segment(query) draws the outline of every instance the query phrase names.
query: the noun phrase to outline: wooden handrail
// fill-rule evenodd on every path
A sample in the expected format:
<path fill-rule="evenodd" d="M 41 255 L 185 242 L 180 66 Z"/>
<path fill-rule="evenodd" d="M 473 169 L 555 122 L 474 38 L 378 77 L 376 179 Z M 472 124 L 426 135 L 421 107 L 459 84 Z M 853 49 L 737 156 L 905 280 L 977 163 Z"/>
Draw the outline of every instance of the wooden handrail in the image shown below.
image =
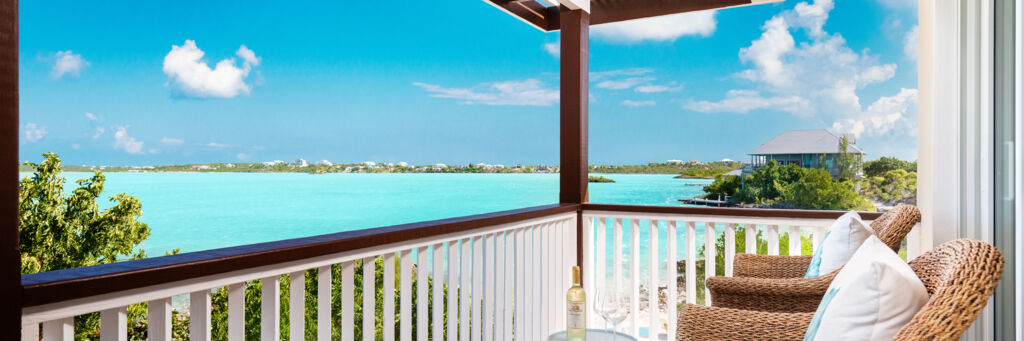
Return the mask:
<path fill-rule="evenodd" d="M 714 216 L 739 217 L 793 218 L 810 219 L 836 219 L 846 212 L 842 211 L 810 210 L 786 209 L 737 208 L 701 207 L 632 205 L 612 204 L 586 203 L 581 206 L 584 211 L 628 212 L 632 213 L 665 214 L 703 215 Z M 882 213 L 874 212 L 858 212 L 863 219 L 873 220 L 879 217 Z"/>
<path fill-rule="evenodd" d="M 22 276 L 22 286 L 24 290 L 24 307 L 29 307 L 116 292 L 232 271 L 282 263 L 320 256 L 466 231 L 563 213 L 578 212 L 581 206 L 577 204 L 556 204 L 491 213 L 344 232 L 180 254 L 78 268 L 44 272 Z"/>

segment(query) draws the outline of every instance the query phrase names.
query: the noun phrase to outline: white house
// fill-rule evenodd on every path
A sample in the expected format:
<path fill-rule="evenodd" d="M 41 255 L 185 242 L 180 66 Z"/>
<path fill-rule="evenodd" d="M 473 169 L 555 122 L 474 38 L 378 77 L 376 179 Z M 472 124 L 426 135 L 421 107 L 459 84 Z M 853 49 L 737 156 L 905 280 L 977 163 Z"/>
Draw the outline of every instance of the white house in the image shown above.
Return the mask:
<path fill-rule="evenodd" d="M 295 161 L 295 166 L 298 167 L 307 167 L 308 165 L 308 164 L 305 159 L 300 158 Z"/>
<path fill-rule="evenodd" d="M 333 163 L 327 160 L 320 160 L 318 163 L 318 164 L 326 166 L 333 166 Z"/>

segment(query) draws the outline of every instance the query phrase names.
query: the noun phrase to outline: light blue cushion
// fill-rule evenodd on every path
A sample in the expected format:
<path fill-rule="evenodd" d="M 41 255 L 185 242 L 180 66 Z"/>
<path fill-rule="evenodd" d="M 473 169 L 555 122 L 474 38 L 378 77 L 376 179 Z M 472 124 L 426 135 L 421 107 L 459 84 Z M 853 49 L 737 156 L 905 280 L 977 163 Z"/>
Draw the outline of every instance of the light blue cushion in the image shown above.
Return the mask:
<path fill-rule="evenodd" d="M 822 249 L 825 243 L 821 243 L 818 247 L 814 252 L 812 260 L 808 269 L 805 275 L 805 278 L 812 278 L 820 276 L 820 269 Z M 823 239 L 827 239 L 831 231 L 827 232 Z"/>

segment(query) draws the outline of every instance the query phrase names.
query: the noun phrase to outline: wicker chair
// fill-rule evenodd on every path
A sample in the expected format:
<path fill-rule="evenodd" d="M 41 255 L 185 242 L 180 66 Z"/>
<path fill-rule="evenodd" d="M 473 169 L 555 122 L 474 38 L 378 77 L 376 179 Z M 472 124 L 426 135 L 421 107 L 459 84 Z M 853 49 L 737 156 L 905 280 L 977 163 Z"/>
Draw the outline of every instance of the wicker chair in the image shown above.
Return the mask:
<path fill-rule="evenodd" d="M 717 307 L 772 312 L 814 312 L 829 285 L 839 269 L 815 278 L 803 278 L 813 256 L 786 256 L 743 254 L 736 254 L 734 265 L 734 277 L 708 277 L 705 285 L 711 294 L 712 305 Z M 871 227 L 879 238 L 896 252 L 911 229 L 921 220 L 921 214 L 917 207 L 910 205 L 899 205 L 872 222 Z"/>
<path fill-rule="evenodd" d="M 910 262 L 910 266 L 923 282 L 929 295 L 929 299 L 925 306 L 899 331 L 893 340 L 922 340 L 926 339 L 947 340 L 957 339 L 973 322 L 984 307 L 1001 279 L 1004 261 L 1001 252 L 993 245 L 975 240 L 961 239 L 941 245 Z M 677 332 L 681 340 L 802 340 L 815 313 L 796 313 L 753 311 L 727 308 L 699 306 L 688 304 L 681 308 Z"/>

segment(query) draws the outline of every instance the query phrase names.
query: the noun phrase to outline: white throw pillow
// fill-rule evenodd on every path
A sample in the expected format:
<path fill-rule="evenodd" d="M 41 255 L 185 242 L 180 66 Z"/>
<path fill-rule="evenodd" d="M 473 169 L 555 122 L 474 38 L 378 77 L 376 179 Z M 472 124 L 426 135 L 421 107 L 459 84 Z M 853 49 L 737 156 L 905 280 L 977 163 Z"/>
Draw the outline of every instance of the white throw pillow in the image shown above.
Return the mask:
<path fill-rule="evenodd" d="M 839 272 L 829 287 L 818 308 L 805 336 L 804 340 L 889 340 L 928 302 L 928 294 L 923 284 L 910 267 L 884 243 L 875 236 L 871 236 L 856 252 L 845 267 Z"/>
<path fill-rule="evenodd" d="M 868 237 L 874 235 L 873 230 L 864 223 L 856 212 L 850 211 L 839 218 L 832 224 L 827 234 L 814 252 L 812 261 L 805 275 L 806 278 L 818 277 L 838 269 L 847 263 L 854 253 Z"/>

